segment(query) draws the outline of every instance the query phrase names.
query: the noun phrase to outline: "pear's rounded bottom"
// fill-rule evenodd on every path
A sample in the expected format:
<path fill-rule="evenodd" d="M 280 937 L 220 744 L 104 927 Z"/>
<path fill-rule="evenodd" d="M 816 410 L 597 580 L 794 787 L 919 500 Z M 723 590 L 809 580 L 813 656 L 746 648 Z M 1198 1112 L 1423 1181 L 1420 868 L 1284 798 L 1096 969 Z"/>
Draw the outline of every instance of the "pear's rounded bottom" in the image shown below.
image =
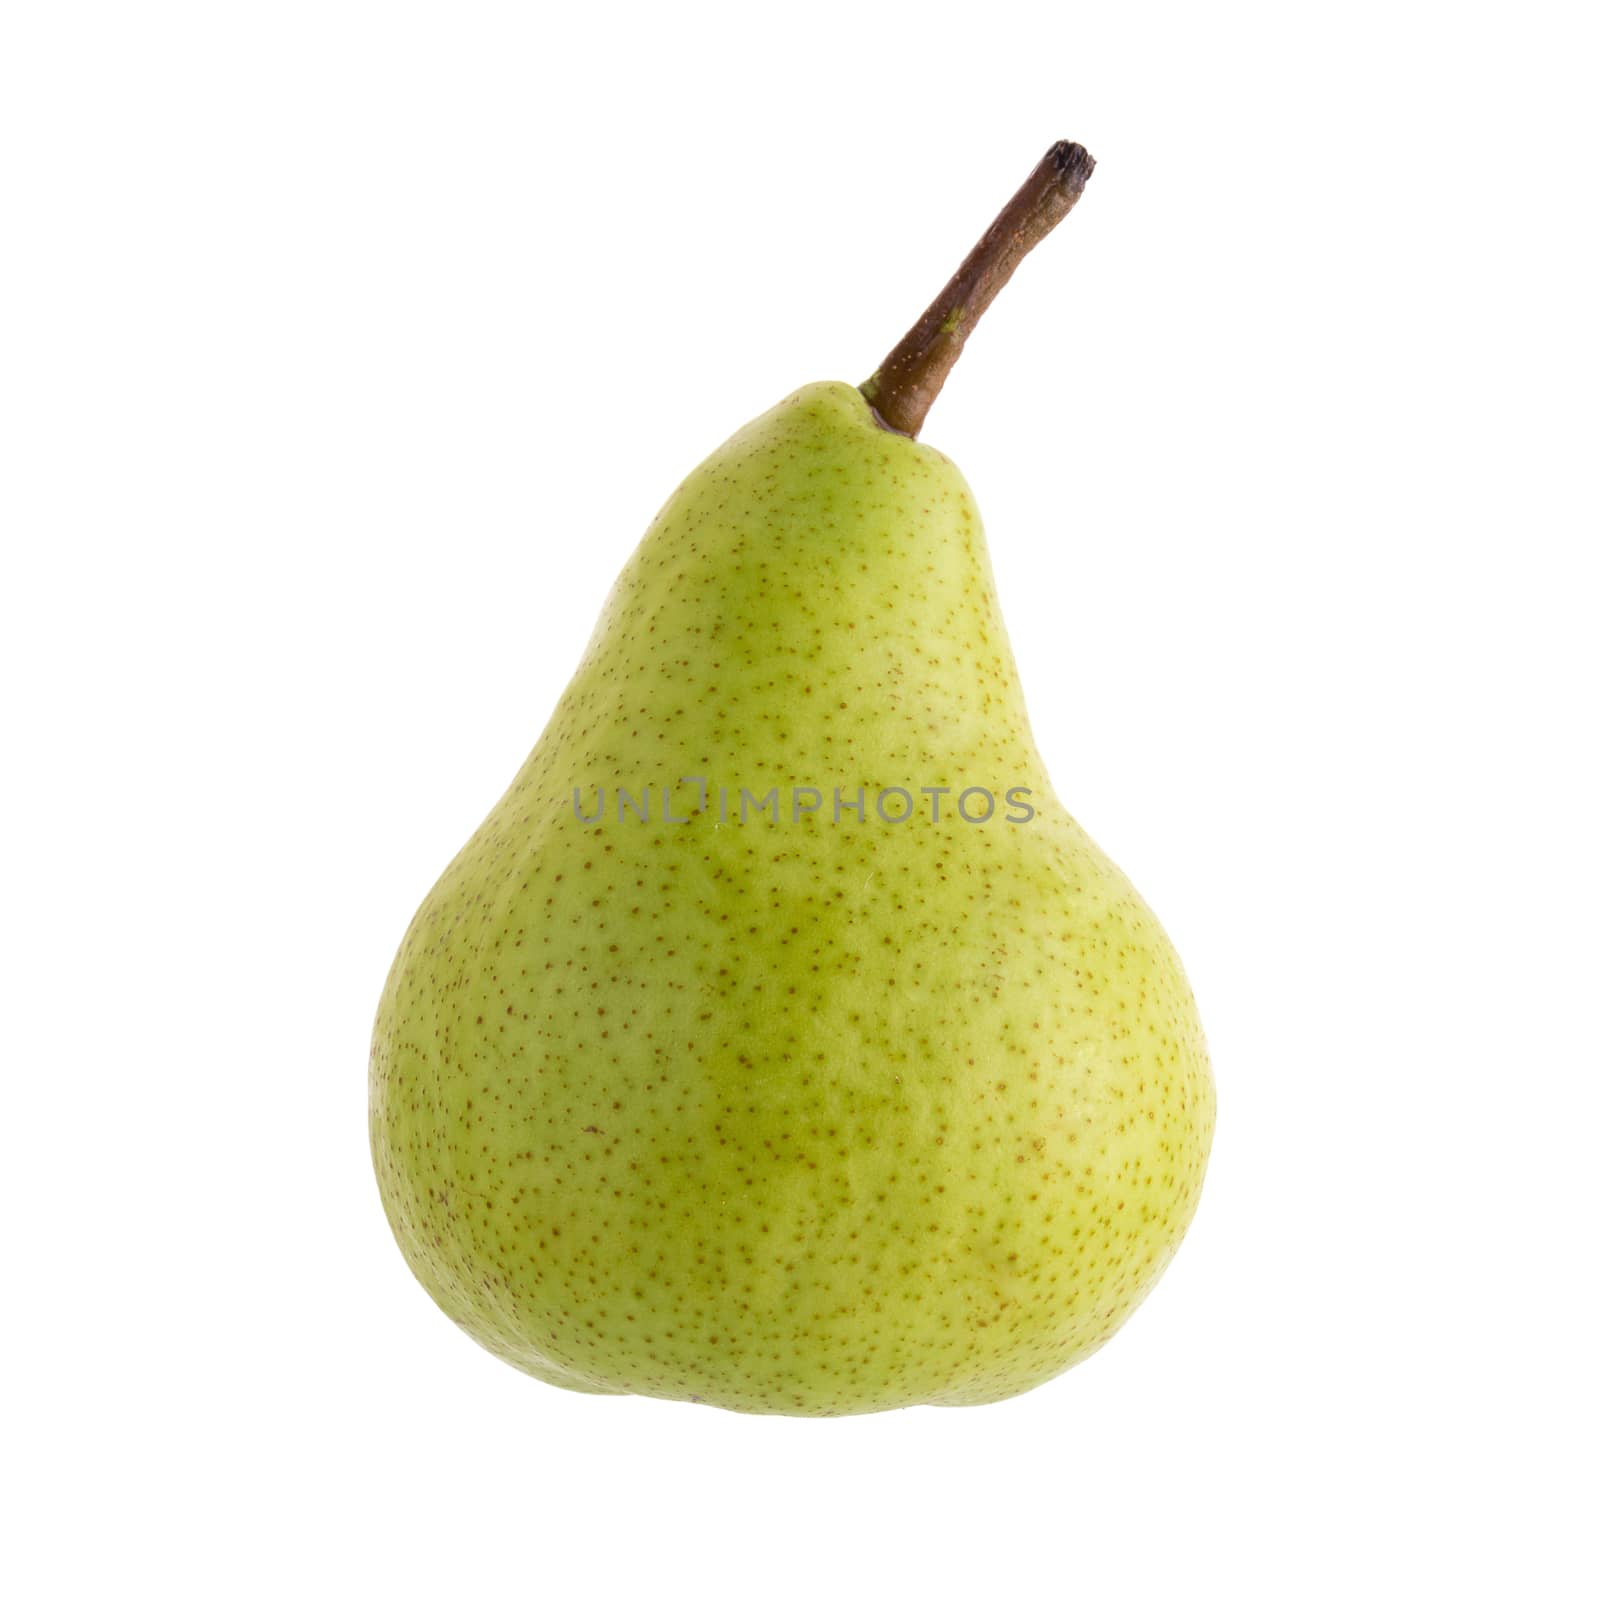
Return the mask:
<path fill-rule="evenodd" d="M 708 1384 L 698 1391 L 669 1380 L 656 1383 L 613 1384 L 557 1368 L 542 1358 L 500 1349 L 474 1333 L 474 1338 L 509 1365 L 547 1385 L 579 1394 L 623 1398 L 635 1398 L 703 1405 L 740 1414 L 821 1419 L 877 1414 L 927 1405 L 946 1409 L 979 1407 L 1017 1398 L 1054 1379 L 1095 1352 L 1111 1335 L 1108 1329 L 1104 1337 L 1080 1350 L 1054 1370 L 996 1381 L 970 1376 L 955 1388 L 939 1392 L 913 1393 L 887 1386 L 880 1396 L 865 1393 L 841 1394 L 795 1385 L 787 1395 L 761 1391 L 762 1380 L 755 1374 L 729 1373 L 727 1386 Z"/>

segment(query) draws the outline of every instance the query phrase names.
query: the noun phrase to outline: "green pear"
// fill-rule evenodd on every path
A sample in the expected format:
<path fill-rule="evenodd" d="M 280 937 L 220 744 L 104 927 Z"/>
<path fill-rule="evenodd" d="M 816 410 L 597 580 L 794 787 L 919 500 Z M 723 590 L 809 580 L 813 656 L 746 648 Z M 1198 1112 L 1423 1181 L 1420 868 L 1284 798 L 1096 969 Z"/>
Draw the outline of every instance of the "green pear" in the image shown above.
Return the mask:
<path fill-rule="evenodd" d="M 700 1401 L 738 1411 L 821 1416 L 1000 1400 L 1036 1386 L 1101 1346 L 1155 1284 L 1195 1212 L 1211 1139 L 1215 1097 L 1200 1025 L 1179 960 L 1148 907 L 1055 798 L 1031 732 L 972 494 L 952 461 L 911 437 L 973 322 L 1025 251 L 1076 199 L 1093 165 L 1077 145 L 1056 146 L 930 311 L 867 385 L 809 384 L 737 433 L 693 472 L 661 510 L 615 585 L 577 672 L 517 779 L 426 898 L 405 936 L 380 1003 L 371 1056 L 371 1140 L 383 1205 L 408 1264 L 437 1303 L 481 1344 L 516 1367 L 568 1390 Z"/>

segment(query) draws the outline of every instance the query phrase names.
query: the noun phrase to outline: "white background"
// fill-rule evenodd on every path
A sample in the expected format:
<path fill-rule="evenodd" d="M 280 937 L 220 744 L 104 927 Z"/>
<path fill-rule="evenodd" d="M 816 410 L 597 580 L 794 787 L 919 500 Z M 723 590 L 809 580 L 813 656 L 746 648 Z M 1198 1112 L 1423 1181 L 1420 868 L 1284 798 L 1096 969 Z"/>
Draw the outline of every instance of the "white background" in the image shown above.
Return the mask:
<path fill-rule="evenodd" d="M 16 1594 L 580 1594 L 1563 1595 L 1594 1592 L 1596 1023 L 1594 79 L 1580 4 L 754 5 L 22 4 L 0 21 L 0 470 L 5 678 L 5 1447 L 17 1472 L 4 1551 Z M 1066 803 L 1151 899 L 1184 955 L 1210 1035 L 1221 1100 L 1210 1178 L 1192 1235 L 1153 1298 L 1104 1352 L 1041 1391 L 997 1407 L 810 1423 L 558 1393 L 495 1363 L 430 1306 L 386 1233 L 365 1148 L 366 1036 L 385 970 L 412 909 L 532 746 L 628 550 L 678 478 L 734 428 L 806 380 L 865 376 L 1051 140 L 1065 135 L 1100 159 L 1086 198 L 991 312 L 925 430 L 974 484 L 1039 738 Z"/>

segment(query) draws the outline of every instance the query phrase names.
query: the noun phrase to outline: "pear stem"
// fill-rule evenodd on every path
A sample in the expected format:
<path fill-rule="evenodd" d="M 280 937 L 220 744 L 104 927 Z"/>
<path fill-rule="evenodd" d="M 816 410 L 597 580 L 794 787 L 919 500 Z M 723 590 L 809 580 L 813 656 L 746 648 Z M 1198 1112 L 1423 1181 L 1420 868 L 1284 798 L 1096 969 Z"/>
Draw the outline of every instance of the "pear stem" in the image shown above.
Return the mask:
<path fill-rule="evenodd" d="M 860 389 L 885 427 L 915 438 L 974 326 L 1024 258 L 1077 203 L 1096 162 L 1081 145 L 1063 140 L 1052 146 L 922 316 Z"/>

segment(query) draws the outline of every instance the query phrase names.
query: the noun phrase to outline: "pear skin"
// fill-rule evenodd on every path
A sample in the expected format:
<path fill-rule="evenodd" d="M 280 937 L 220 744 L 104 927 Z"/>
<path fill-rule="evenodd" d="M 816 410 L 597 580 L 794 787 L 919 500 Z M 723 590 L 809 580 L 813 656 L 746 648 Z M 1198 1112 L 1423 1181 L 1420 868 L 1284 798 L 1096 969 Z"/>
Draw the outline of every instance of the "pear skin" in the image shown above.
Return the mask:
<path fill-rule="evenodd" d="M 404 938 L 378 1008 L 370 1068 L 372 1150 L 384 1206 L 407 1262 L 434 1300 L 483 1346 L 524 1371 L 570 1390 L 700 1401 L 738 1411 L 821 1416 L 1000 1400 L 1036 1386 L 1099 1348 L 1153 1287 L 1195 1213 L 1212 1134 L 1215 1093 L 1196 1009 L 1178 958 L 1150 910 L 1056 799 L 1034 744 L 972 494 L 948 458 L 883 424 L 857 388 L 824 382 L 803 388 L 738 433 L 691 474 L 659 514 L 616 583 L 574 678 L 516 780 L 426 898 Z"/>

